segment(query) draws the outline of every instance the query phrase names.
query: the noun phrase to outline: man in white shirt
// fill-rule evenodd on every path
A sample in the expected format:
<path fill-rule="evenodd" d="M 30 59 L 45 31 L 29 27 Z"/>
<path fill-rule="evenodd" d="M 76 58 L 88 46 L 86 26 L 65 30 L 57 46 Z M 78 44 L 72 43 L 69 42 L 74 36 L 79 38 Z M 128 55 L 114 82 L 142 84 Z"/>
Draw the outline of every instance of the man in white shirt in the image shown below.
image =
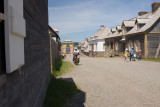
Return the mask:
<path fill-rule="evenodd" d="M 73 54 L 73 62 L 74 60 L 79 54 L 79 50 L 76 48 L 75 47 Z"/>

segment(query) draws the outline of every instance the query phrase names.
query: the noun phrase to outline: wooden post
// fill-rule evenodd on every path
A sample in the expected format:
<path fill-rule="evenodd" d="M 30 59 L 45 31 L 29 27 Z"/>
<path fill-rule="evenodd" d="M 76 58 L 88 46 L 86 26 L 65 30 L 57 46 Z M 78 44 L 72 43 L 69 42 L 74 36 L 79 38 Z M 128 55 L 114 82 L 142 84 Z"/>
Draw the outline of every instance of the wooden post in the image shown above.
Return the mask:
<path fill-rule="evenodd" d="M 144 54 L 145 58 L 148 58 L 148 54 L 147 43 L 147 34 L 144 34 Z"/>

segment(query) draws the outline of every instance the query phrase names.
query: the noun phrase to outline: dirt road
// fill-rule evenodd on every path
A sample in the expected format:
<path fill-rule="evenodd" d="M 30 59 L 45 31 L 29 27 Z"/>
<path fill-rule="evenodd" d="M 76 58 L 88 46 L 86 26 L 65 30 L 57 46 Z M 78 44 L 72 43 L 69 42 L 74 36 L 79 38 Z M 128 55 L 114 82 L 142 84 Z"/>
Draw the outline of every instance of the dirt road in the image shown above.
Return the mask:
<path fill-rule="evenodd" d="M 160 63 L 154 62 L 140 61 L 130 62 L 126 62 L 121 58 L 95 58 L 81 57 L 81 61 L 79 65 L 74 69 L 74 71 L 67 74 L 62 77 L 65 78 L 73 78 L 74 82 L 78 85 L 86 92 L 85 99 L 85 104 L 84 102 L 85 107 L 160 107 Z M 71 57 L 67 57 L 67 60 L 71 61 Z"/>

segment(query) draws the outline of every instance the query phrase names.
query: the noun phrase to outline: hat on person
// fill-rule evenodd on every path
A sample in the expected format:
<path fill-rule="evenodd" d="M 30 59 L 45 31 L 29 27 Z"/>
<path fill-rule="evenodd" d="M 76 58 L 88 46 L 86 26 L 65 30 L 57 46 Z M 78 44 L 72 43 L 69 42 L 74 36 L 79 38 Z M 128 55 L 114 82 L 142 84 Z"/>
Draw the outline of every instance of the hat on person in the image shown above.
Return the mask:
<path fill-rule="evenodd" d="M 128 48 L 124 49 L 127 51 L 128 51 Z"/>

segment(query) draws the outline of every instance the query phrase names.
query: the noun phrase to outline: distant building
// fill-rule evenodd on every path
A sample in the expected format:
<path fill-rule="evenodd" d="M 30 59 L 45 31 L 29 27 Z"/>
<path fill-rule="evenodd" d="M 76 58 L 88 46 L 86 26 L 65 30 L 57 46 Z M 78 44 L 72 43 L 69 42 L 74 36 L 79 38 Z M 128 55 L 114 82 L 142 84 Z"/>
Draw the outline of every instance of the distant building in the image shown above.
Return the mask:
<path fill-rule="evenodd" d="M 151 12 L 141 11 L 138 14 L 138 16 L 133 18 L 129 20 L 124 20 L 121 25 L 116 26 L 116 28 L 112 28 L 111 32 L 110 33 L 106 38 L 105 36 L 106 52 L 108 54 L 117 54 L 122 55 L 126 48 L 128 48 L 129 51 L 132 48 L 134 48 L 136 55 L 141 49 L 142 55 L 142 56 L 147 58 L 150 57 L 160 57 L 160 2 L 154 2 L 156 3 L 152 3 L 152 10 Z"/>
<path fill-rule="evenodd" d="M 66 40 L 62 42 L 61 45 L 61 53 L 66 54 L 73 53 L 74 44 L 75 43 L 70 40 Z"/>
<path fill-rule="evenodd" d="M 78 46 L 80 50 L 81 53 L 87 56 L 89 56 L 89 49 L 88 38 L 84 38 L 86 39 L 81 43 L 79 43 L 79 46 Z"/>
<path fill-rule="evenodd" d="M 104 25 L 102 25 L 100 29 L 96 31 L 96 32 L 92 37 L 91 35 L 89 42 L 88 40 L 89 47 L 89 51 L 91 55 L 93 53 L 91 52 L 96 52 L 97 54 L 97 56 L 104 56 L 105 48 L 105 36 L 106 38 L 109 33 L 110 33 L 110 29 L 108 27 L 104 27 Z"/>
<path fill-rule="evenodd" d="M 60 34 L 56 32 L 59 32 L 56 28 L 52 29 L 49 25 L 48 27 L 48 31 L 50 38 L 50 46 L 51 50 L 50 48 L 51 52 L 50 54 L 51 56 L 52 62 L 51 62 L 53 66 L 54 64 L 55 60 L 59 55 L 60 57 L 61 49 L 61 44 L 59 35 L 57 34 Z M 57 31 L 54 31 L 55 30 Z"/>

